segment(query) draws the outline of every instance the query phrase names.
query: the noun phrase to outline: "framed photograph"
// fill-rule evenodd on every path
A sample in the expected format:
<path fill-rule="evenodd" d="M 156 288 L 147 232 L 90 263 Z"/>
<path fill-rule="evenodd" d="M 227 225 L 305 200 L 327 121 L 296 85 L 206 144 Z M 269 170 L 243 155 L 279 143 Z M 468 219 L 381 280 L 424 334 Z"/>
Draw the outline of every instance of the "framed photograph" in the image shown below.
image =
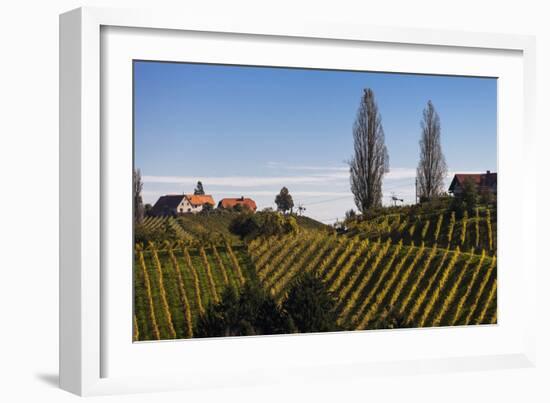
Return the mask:
<path fill-rule="evenodd" d="M 312 22 L 298 25 L 261 21 L 220 21 L 145 12 L 83 8 L 60 16 L 61 201 L 60 326 L 60 380 L 62 388 L 83 395 L 253 384 L 309 379 L 344 379 L 348 376 L 525 367 L 534 363 L 533 327 L 535 268 L 531 234 L 536 221 L 525 191 L 534 186 L 534 179 L 516 166 L 532 167 L 534 39 L 522 36 L 376 28 Z"/>

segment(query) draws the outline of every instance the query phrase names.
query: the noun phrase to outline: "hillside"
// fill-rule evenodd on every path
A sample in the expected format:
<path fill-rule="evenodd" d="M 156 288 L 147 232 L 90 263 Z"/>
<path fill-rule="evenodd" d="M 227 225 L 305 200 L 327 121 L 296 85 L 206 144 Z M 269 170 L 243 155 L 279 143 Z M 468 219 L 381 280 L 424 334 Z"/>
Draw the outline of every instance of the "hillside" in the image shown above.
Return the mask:
<path fill-rule="evenodd" d="M 348 236 L 354 236 L 358 235 L 364 238 L 384 241 L 390 238 L 394 244 L 401 241 L 406 245 L 414 244 L 419 245 L 422 241 L 428 246 L 436 245 L 443 248 L 454 248 L 458 247 L 462 250 L 473 250 L 477 253 L 484 251 L 489 254 L 495 254 L 497 246 L 496 240 L 497 230 L 496 210 L 479 206 L 471 216 L 466 213 L 459 219 L 453 211 L 441 210 L 436 212 L 416 214 L 392 213 L 385 215 L 380 215 L 366 220 L 348 224 Z"/>
<path fill-rule="evenodd" d="M 229 231 L 229 226 L 231 222 L 239 213 L 233 212 L 222 212 L 224 213 L 198 214 L 186 214 L 175 217 L 146 217 L 141 225 L 142 228 L 152 233 L 156 232 L 165 233 L 168 226 L 172 234 L 171 240 L 177 239 L 190 240 L 204 240 L 211 241 L 221 237 L 233 243 L 240 243 L 240 238 Z M 304 216 L 296 216 L 296 220 L 300 228 L 307 231 L 314 230 L 330 229 L 330 227 L 311 218 Z"/>
<path fill-rule="evenodd" d="M 382 241 L 370 240 L 361 235 L 352 237 L 311 230 L 282 237 L 259 238 L 244 246 L 232 246 L 228 244 L 206 245 L 202 248 L 191 247 L 182 242 L 157 246 L 151 245 L 143 250 L 137 246 L 135 257 L 135 296 L 134 339 L 139 340 L 192 337 L 192 327 L 201 311 L 212 301 L 217 301 L 224 287 L 238 287 L 245 281 L 260 282 L 279 302 L 294 279 L 303 271 L 316 271 L 338 300 L 339 325 L 347 329 L 369 329 L 390 307 L 398 312 L 410 326 L 418 327 L 489 323 L 496 323 L 496 258 L 486 254 L 465 252 L 458 248 L 442 248 L 437 245 L 393 243 L 391 236 Z"/>
<path fill-rule="evenodd" d="M 340 324 L 349 329 L 369 329 L 375 320 L 389 307 L 397 309 L 413 327 L 465 324 L 492 323 L 496 320 L 496 258 L 461 251 L 457 249 L 446 249 L 435 246 L 406 246 L 401 243 L 393 244 L 391 239 L 381 242 L 355 237 L 351 238 L 318 234 L 308 234 L 276 239 L 259 240 L 251 244 L 249 248 L 261 283 L 280 300 L 291 282 L 302 271 L 316 271 L 339 300 L 338 308 Z"/>
<path fill-rule="evenodd" d="M 193 324 L 200 313 L 212 302 L 217 300 L 225 287 L 239 288 L 245 281 L 256 281 L 256 274 L 244 246 L 232 246 L 226 244 L 201 248 L 191 248 L 182 241 L 174 244 L 168 243 L 158 246 L 151 244 L 145 248 L 137 247 L 135 253 L 134 286 L 134 340 L 147 340 L 191 337 Z"/>

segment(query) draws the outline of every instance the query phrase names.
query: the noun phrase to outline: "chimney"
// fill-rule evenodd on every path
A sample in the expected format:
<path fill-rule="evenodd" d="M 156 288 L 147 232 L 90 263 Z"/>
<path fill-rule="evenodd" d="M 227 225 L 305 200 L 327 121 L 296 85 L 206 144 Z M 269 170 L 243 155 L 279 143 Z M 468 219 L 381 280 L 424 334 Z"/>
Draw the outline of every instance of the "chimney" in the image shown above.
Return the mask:
<path fill-rule="evenodd" d="M 486 173 L 488 175 L 491 173 L 490 170 L 487 170 Z"/>

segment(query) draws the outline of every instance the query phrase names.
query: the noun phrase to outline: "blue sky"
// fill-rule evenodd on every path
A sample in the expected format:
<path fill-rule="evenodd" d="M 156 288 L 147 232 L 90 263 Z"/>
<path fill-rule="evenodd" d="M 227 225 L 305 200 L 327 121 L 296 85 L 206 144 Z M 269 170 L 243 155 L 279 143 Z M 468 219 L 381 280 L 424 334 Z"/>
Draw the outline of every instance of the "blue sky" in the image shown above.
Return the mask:
<path fill-rule="evenodd" d="M 261 208 L 272 206 L 275 194 L 286 185 L 296 201 L 306 207 L 306 214 L 328 223 L 342 217 L 347 209 L 354 207 L 346 162 L 352 155 L 352 129 L 363 88 L 371 87 L 374 91 L 382 118 L 390 161 L 390 172 L 384 180 L 384 203 L 389 204 L 392 193 L 410 203 L 414 202 L 414 176 L 418 161 L 421 115 L 428 100 L 432 101 L 441 118 L 443 151 L 449 168 L 449 178 L 455 172 L 473 172 L 496 171 L 496 79 L 359 72 L 147 62 L 134 62 L 134 90 L 135 166 L 140 169 L 144 178 L 144 200 L 152 204 L 163 194 L 191 192 L 199 179 L 216 200 L 225 197 L 249 196 L 255 199 Z"/>

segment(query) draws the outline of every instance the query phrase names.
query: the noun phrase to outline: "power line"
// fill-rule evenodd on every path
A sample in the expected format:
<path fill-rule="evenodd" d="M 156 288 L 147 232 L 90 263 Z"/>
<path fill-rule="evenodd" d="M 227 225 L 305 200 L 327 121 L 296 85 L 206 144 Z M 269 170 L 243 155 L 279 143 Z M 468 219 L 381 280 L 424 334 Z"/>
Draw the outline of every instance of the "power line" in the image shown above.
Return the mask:
<path fill-rule="evenodd" d="M 333 201 L 341 200 L 346 199 L 348 199 L 353 196 L 351 194 L 350 196 L 346 196 L 330 199 L 323 200 L 309 203 L 305 203 L 305 205 L 311 205 L 320 204 Z"/>

